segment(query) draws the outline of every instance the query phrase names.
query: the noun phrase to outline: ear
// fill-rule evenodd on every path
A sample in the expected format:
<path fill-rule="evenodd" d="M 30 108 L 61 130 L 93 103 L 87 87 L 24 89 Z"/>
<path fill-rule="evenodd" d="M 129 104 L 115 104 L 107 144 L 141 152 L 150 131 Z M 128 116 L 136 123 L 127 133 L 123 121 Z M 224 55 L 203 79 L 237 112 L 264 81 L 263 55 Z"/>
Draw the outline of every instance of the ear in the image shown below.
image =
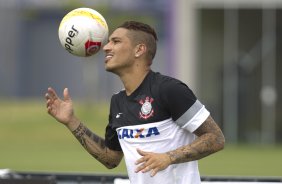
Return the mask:
<path fill-rule="evenodd" d="M 136 44 L 135 55 L 136 59 L 137 58 L 144 54 L 145 53 L 147 49 L 145 44 L 138 44 L 137 46 Z"/>

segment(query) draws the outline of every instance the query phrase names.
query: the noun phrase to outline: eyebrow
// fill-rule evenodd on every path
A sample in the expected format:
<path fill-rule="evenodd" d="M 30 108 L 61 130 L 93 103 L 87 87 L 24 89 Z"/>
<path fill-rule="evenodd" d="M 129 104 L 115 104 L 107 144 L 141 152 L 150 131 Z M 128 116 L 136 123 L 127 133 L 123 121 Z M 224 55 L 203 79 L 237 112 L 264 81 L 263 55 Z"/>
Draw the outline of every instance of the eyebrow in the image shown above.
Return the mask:
<path fill-rule="evenodd" d="M 113 40 L 120 40 L 122 38 L 120 37 L 112 37 L 108 39 L 110 40 L 108 41 Z"/>

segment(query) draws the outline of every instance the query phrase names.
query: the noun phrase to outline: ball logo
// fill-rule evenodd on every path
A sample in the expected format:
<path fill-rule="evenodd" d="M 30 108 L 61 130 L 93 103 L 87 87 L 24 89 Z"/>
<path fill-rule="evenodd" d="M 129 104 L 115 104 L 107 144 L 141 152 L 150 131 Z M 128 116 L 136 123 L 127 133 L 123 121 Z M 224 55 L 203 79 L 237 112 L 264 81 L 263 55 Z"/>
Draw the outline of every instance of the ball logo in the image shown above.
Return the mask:
<path fill-rule="evenodd" d="M 139 112 L 140 118 L 145 119 L 145 120 L 153 116 L 154 112 L 153 108 L 152 107 L 152 103 L 154 100 L 154 99 L 150 97 L 146 97 L 144 101 L 142 98 L 139 102 L 139 104 L 143 105 L 141 107 L 141 111 Z"/>
<path fill-rule="evenodd" d="M 73 51 L 72 47 L 74 47 L 73 40 L 73 38 L 77 36 L 79 34 L 79 30 L 78 32 L 77 28 L 74 27 L 74 25 L 72 25 L 71 30 L 68 31 L 67 36 L 65 40 L 65 45 L 64 43 L 65 48 L 68 52 L 72 53 Z"/>
<path fill-rule="evenodd" d="M 95 42 L 88 40 L 85 44 L 85 48 L 86 56 L 90 56 L 97 53 L 99 50 L 101 46 L 101 42 Z"/>

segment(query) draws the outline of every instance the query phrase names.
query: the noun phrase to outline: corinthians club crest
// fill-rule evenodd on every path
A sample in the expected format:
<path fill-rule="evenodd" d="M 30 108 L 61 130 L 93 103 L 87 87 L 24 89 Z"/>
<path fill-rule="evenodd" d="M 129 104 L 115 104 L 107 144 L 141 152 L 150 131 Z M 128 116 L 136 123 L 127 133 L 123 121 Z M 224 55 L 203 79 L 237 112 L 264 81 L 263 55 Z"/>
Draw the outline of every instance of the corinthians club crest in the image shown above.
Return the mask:
<path fill-rule="evenodd" d="M 154 110 L 152 108 L 152 102 L 155 100 L 152 98 L 147 96 L 145 99 L 143 99 L 139 100 L 139 104 L 143 105 L 141 107 L 141 111 L 139 112 L 140 118 L 145 119 L 145 120 L 153 116 L 154 112 Z"/>

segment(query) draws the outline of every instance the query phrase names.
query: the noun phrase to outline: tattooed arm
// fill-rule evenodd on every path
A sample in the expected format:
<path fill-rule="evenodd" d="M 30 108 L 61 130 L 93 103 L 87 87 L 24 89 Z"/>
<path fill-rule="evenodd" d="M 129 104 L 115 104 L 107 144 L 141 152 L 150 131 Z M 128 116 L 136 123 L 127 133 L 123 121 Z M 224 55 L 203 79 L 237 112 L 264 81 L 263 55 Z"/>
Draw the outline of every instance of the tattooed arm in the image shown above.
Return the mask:
<path fill-rule="evenodd" d="M 77 139 L 80 143 L 87 151 L 89 153 L 100 162 L 108 168 L 111 169 L 117 167 L 120 162 L 124 154 L 120 151 L 115 151 L 110 149 L 106 147 L 105 142 L 105 140 L 100 137 L 92 132 L 86 127 L 81 123 L 80 123 L 78 127 L 74 130 L 72 132 L 73 134 Z"/>
<path fill-rule="evenodd" d="M 198 160 L 220 150 L 224 148 L 225 139 L 220 129 L 214 121 L 210 115 L 201 126 L 194 132 L 198 137 L 193 143 L 178 148 L 178 149 L 164 153 L 158 153 L 148 152 L 138 149 L 137 151 L 142 157 L 136 161 L 137 169 L 136 167 L 135 173 L 140 171 L 144 173 L 150 171 L 152 176 L 156 175 L 160 171 L 166 169 L 169 165 L 191 161 Z"/>
<path fill-rule="evenodd" d="M 173 151 L 171 151 L 167 153 L 169 155 L 172 164 L 185 162 L 189 161 L 198 160 L 224 148 L 225 139 L 222 132 L 215 122 L 211 116 L 209 116 L 203 124 L 194 132 L 198 137 L 193 143 L 189 145 L 183 146 Z"/>
<path fill-rule="evenodd" d="M 74 135 L 85 149 L 95 158 L 103 164 L 108 168 L 113 168 L 117 166 L 120 162 L 124 154 L 120 151 L 115 151 L 110 149 L 105 146 L 105 141 L 101 138 L 92 132 L 87 128 L 75 117 L 72 102 L 67 88 L 65 88 L 63 94 L 64 98 L 62 99 L 59 98 L 54 89 L 48 87 L 47 93 L 45 94 L 47 110 L 49 114 L 53 117 L 59 122 L 65 125 Z"/>

